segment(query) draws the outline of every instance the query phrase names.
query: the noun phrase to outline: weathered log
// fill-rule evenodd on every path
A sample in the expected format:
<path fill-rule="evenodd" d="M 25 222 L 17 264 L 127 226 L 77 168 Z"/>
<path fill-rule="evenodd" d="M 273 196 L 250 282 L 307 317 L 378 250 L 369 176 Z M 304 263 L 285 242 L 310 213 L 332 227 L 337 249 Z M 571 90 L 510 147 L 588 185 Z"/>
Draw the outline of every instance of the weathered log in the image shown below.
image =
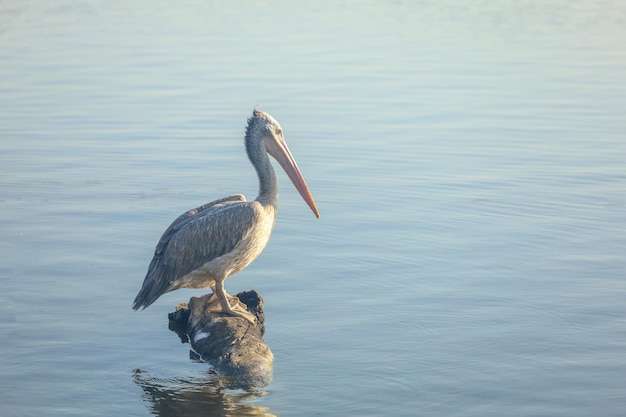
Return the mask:
<path fill-rule="evenodd" d="M 202 360 L 211 364 L 220 376 L 228 378 L 234 387 L 246 389 L 258 389 L 270 384 L 272 377 L 273 354 L 263 340 L 264 326 L 263 300 L 257 292 L 253 290 L 240 293 L 230 300 L 232 306 L 236 302 L 240 303 L 256 317 L 257 321 L 254 325 L 245 319 L 211 311 L 219 301 L 215 299 L 209 304 L 210 294 L 200 297 L 192 297 L 187 307 L 179 305 L 174 313 L 169 313 L 170 329 L 177 331 L 184 343 L 186 335 L 194 351 L 198 353 Z"/>

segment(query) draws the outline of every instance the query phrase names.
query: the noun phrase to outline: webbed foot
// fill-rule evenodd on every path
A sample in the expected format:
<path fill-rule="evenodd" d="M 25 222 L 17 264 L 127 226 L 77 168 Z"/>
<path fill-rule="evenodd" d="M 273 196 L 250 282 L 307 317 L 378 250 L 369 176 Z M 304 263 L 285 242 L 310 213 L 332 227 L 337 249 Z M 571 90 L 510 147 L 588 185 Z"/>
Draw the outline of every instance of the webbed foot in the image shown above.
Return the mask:
<path fill-rule="evenodd" d="M 243 318 L 249 321 L 252 325 L 256 325 L 257 321 L 256 317 L 246 309 L 244 305 L 237 297 L 233 297 L 227 294 L 224 294 L 225 296 L 223 300 L 219 295 L 214 293 L 211 297 L 209 301 L 220 301 L 210 306 L 208 312 L 211 313 L 222 313 L 237 317 Z M 214 296 L 216 296 L 218 300 L 214 300 Z M 228 298 L 232 298 L 232 306 L 231 302 Z"/>

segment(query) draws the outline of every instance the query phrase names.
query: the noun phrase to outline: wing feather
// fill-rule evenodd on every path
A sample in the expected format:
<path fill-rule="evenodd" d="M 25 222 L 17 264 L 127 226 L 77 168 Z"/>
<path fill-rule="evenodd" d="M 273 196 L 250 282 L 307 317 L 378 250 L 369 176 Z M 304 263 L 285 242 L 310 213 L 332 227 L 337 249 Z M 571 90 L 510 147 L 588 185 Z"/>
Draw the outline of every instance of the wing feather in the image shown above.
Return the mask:
<path fill-rule="evenodd" d="M 222 207 L 231 203 L 246 202 L 245 196 L 240 194 L 236 194 L 213 201 L 193 209 L 189 210 L 177 217 L 162 235 L 155 249 L 155 255 L 162 253 L 164 247 L 166 247 L 169 241 L 178 231 L 195 218 L 207 215 L 207 210 L 211 210 L 211 208 L 217 208 Z"/>
<path fill-rule="evenodd" d="M 179 279 L 192 272 L 214 259 L 231 251 L 242 240 L 246 237 L 254 225 L 257 213 L 241 194 L 228 197 L 211 202 L 183 213 L 166 229 L 157 245 L 142 287 L 133 304 L 133 309 L 146 308 L 163 294 L 179 287 Z"/>

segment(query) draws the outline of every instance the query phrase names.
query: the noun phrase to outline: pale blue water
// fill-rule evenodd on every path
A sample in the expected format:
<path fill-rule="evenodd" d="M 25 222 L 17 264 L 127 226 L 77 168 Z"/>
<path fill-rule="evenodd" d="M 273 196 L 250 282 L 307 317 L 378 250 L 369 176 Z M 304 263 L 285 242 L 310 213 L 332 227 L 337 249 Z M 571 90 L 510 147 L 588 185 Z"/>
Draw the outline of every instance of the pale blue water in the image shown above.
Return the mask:
<path fill-rule="evenodd" d="M 626 407 L 626 3 L 609 1 L 239 2 L 157 2 L 145 1 L 0 2 L 0 415 L 5 416 L 147 416 L 254 415 L 303 416 L 621 416 Z M 189 360 L 188 350 L 167 327 L 166 315 L 178 303 L 202 292 L 188 290 L 169 293 L 143 313 L 129 310 L 161 233 L 179 213 L 215 198 L 239 192 L 253 199 L 257 184 L 242 147 L 245 121 L 255 105 L 277 117 L 321 211 L 317 221 L 281 172 L 281 212 L 270 244 L 254 265 L 225 282 L 229 293 L 256 288 L 266 301 L 266 340 L 275 354 L 274 381 L 261 395 L 220 390 L 206 365 Z"/>

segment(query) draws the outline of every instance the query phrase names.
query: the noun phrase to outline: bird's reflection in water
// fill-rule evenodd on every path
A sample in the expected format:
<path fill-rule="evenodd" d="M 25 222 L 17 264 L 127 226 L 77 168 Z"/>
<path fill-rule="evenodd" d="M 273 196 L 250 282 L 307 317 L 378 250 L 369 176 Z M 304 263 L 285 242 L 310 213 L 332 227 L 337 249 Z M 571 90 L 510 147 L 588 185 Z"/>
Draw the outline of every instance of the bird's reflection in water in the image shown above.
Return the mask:
<path fill-rule="evenodd" d="M 163 417 L 236 416 L 259 416 L 270 417 L 275 416 L 269 412 L 268 408 L 247 402 L 266 394 L 262 392 L 256 392 L 232 391 L 216 376 L 207 372 L 206 378 L 181 379 L 175 378 L 168 379 L 155 377 L 143 370 L 134 370 L 133 379 L 136 384 L 142 388 L 144 399 L 149 402 L 152 413 L 156 416 Z"/>

